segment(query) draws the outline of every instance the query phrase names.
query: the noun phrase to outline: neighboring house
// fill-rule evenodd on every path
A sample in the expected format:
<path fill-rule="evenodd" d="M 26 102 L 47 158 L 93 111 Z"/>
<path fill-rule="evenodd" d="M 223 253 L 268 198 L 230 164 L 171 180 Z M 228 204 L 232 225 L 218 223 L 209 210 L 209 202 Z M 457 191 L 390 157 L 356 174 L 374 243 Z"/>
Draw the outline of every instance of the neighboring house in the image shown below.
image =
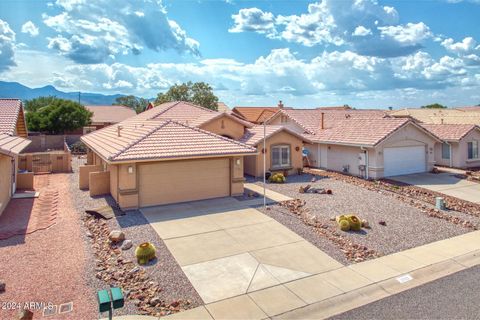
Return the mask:
<path fill-rule="evenodd" d="M 435 163 L 444 166 L 461 168 L 480 167 L 479 147 L 480 141 L 480 127 L 476 125 L 462 124 L 422 124 L 422 126 L 444 141 L 435 143 Z"/>
<path fill-rule="evenodd" d="M 220 112 L 229 112 L 231 111 L 229 107 L 224 103 L 222 102 L 218 102 L 217 105 L 218 106 L 217 111 Z"/>
<path fill-rule="evenodd" d="M 256 124 L 261 124 L 273 115 L 279 110 L 284 108 L 282 101 L 279 101 L 278 107 L 249 107 L 237 106 L 232 109 L 232 114 L 250 122 Z"/>
<path fill-rule="evenodd" d="M 100 129 L 110 125 L 118 123 L 136 115 L 136 112 L 132 109 L 128 107 L 119 105 L 109 105 L 105 106 L 95 105 L 85 106 L 86 110 L 87 109 L 93 113 L 91 120 L 91 124 L 83 129 L 82 135 L 88 133 L 92 131 Z"/>
<path fill-rule="evenodd" d="M 18 154 L 31 142 L 25 138 L 27 137 L 27 131 L 22 102 L 17 99 L 0 99 L 0 216 L 7 205 L 11 197 L 16 192 L 16 187 L 18 167 Z"/>
<path fill-rule="evenodd" d="M 471 124 L 480 125 L 480 111 L 475 108 L 443 109 L 430 109 L 426 108 L 416 109 L 409 109 L 405 109 L 390 111 L 388 115 L 398 118 L 410 118 L 418 122 L 429 124 Z"/>
<path fill-rule="evenodd" d="M 313 143 L 304 145 L 311 166 L 329 169 L 368 178 L 376 178 L 430 171 L 434 165 L 434 144 L 440 141 L 436 136 L 409 119 L 401 119 L 389 118 L 383 110 L 327 110 L 319 108 L 317 109 L 283 109 L 266 121 L 270 125 L 283 125 L 296 132 L 302 134 Z"/>
<path fill-rule="evenodd" d="M 255 177 L 262 177 L 264 172 L 264 159 L 263 155 L 266 150 L 265 159 L 265 167 L 267 171 L 276 172 L 274 171 L 284 172 L 291 174 L 297 174 L 299 169 L 303 169 L 303 159 L 302 152 L 304 143 L 312 143 L 302 135 L 286 127 L 279 125 L 266 125 L 264 133 L 264 126 L 259 125 L 251 128 L 247 129 L 245 134 L 240 140 L 240 142 L 256 147 L 258 154 L 245 157 L 244 163 L 245 173 Z M 264 135 L 266 139 L 264 148 Z"/>
<path fill-rule="evenodd" d="M 81 138 L 91 151 L 90 156 L 92 167 L 86 166 L 82 174 L 89 174 L 87 186 L 96 193 L 101 192 L 110 193 L 122 208 L 133 208 L 243 194 L 244 173 L 243 162 L 244 156 L 255 155 L 255 148 L 234 140 L 243 137 L 246 129 L 253 125 L 226 113 L 221 113 L 184 102 L 170 102 L 158 106 L 117 124 L 91 133 Z M 86 170 L 95 170 L 90 173 Z"/>

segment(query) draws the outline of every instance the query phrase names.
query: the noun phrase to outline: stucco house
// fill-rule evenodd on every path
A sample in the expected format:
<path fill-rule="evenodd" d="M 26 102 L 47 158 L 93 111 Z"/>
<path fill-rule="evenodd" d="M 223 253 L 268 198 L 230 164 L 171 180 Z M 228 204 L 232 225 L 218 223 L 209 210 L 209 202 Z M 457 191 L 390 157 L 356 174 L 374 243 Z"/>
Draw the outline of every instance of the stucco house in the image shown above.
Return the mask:
<path fill-rule="evenodd" d="M 274 114 L 281 108 L 283 108 L 283 103 L 282 105 L 281 100 L 278 107 L 251 107 L 237 106 L 232 109 L 232 114 L 240 118 L 250 122 L 254 124 L 262 124 L 265 120 L 269 118 Z"/>
<path fill-rule="evenodd" d="M 304 145 L 305 150 L 311 166 L 329 169 L 363 177 L 376 179 L 384 177 L 430 171 L 435 164 L 434 155 L 434 144 L 442 141 L 433 134 L 411 120 L 404 118 L 400 119 L 390 118 L 383 110 L 327 110 L 319 108 L 316 109 L 282 109 L 265 122 L 270 125 L 282 125 L 303 135 L 313 143 Z"/>
<path fill-rule="evenodd" d="M 80 168 L 80 188 L 89 188 L 91 195 L 110 193 L 122 208 L 133 208 L 243 194 L 244 172 L 243 162 L 244 156 L 255 155 L 256 149 L 237 140 L 244 136 L 245 129 L 253 125 L 226 113 L 222 113 L 203 108 L 186 102 L 173 102 L 162 104 L 124 121 L 83 136 L 82 140 L 90 150 L 88 165 Z"/>
<path fill-rule="evenodd" d="M 459 168 L 480 167 L 479 145 L 480 143 L 480 127 L 476 125 L 464 124 L 422 124 L 422 126 L 444 141 L 435 143 L 434 151 L 436 164 L 446 166 Z"/>
<path fill-rule="evenodd" d="M 244 164 L 246 174 L 256 177 L 263 177 L 264 172 L 263 157 L 265 153 L 265 167 L 267 171 L 274 172 L 283 172 L 287 174 L 297 174 L 299 169 L 303 169 L 303 163 L 302 148 L 304 143 L 311 143 L 311 141 L 304 136 L 282 125 L 269 125 L 265 126 L 265 131 L 263 125 L 257 126 L 247 129 L 244 135 L 239 141 L 256 148 L 258 154 L 245 157 Z M 264 132 L 265 134 L 265 149 L 264 146 Z"/>
<path fill-rule="evenodd" d="M 410 118 L 417 122 L 429 124 L 471 124 L 480 125 L 480 111 L 476 107 L 464 108 L 449 109 L 436 109 L 420 108 L 422 109 L 409 108 L 391 111 L 389 113 L 390 116 L 398 118 Z"/>
<path fill-rule="evenodd" d="M 136 112 L 132 109 L 128 107 L 120 105 L 88 105 L 84 107 L 93 113 L 90 125 L 82 129 L 82 134 L 86 134 L 92 131 L 100 129 L 110 125 L 118 123 L 136 115 Z"/>
<path fill-rule="evenodd" d="M 22 102 L 17 99 L 0 99 L 0 187 L 0 216 L 7 205 L 11 197 L 16 192 L 18 169 L 18 156 L 20 152 L 30 144 L 30 140 L 25 139 L 27 136 L 27 131 Z"/>

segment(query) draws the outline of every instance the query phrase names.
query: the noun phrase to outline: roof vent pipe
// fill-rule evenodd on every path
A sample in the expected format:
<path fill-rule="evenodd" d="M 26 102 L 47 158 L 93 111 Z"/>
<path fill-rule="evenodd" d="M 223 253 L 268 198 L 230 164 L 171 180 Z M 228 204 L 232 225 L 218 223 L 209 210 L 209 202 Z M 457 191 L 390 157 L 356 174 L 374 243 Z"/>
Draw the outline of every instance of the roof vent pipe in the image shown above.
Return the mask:
<path fill-rule="evenodd" d="M 123 128 L 123 127 L 119 125 L 118 127 L 117 125 L 117 136 L 120 137 L 121 137 L 121 131 Z"/>
<path fill-rule="evenodd" d="M 321 128 L 323 131 L 324 127 L 324 112 L 321 112 Z"/>
<path fill-rule="evenodd" d="M 284 105 L 281 100 L 280 100 L 278 104 L 278 108 L 283 109 Z"/>

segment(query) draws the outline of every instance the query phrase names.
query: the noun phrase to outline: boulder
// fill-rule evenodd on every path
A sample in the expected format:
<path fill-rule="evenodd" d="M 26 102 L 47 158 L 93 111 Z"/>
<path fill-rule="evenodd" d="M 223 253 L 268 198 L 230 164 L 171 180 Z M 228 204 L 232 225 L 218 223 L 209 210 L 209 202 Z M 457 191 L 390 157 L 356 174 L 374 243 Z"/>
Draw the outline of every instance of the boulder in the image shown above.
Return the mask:
<path fill-rule="evenodd" d="M 17 315 L 17 319 L 20 320 L 32 320 L 33 318 L 33 312 L 27 309 L 24 309 L 20 311 L 19 312 Z"/>
<path fill-rule="evenodd" d="M 124 250 L 129 250 L 133 245 L 133 244 L 132 240 L 124 240 L 121 246 L 121 249 Z"/>
<path fill-rule="evenodd" d="M 125 235 L 122 231 L 118 230 L 114 230 L 110 232 L 109 236 L 109 240 L 114 243 L 120 242 L 124 240 L 125 240 Z"/>

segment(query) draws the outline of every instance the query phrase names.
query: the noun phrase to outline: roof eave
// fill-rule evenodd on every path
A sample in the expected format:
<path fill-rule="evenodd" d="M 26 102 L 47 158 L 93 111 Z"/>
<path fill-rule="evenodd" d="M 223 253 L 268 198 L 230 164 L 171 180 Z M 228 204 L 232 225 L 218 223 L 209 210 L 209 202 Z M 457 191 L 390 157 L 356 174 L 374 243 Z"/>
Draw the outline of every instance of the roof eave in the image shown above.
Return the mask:
<path fill-rule="evenodd" d="M 255 149 L 255 151 L 239 153 L 228 153 L 216 155 L 194 155 L 182 157 L 166 157 L 156 158 L 134 159 L 125 159 L 119 160 L 111 159 L 107 162 L 110 164 L 123 164 L 127 163 L 150 162 L 160 162 L 167 161 L 186 160 L 197 159 L 218 158 L 233 157 L 248 156 L 257 155 L 258 153 Z"/>

